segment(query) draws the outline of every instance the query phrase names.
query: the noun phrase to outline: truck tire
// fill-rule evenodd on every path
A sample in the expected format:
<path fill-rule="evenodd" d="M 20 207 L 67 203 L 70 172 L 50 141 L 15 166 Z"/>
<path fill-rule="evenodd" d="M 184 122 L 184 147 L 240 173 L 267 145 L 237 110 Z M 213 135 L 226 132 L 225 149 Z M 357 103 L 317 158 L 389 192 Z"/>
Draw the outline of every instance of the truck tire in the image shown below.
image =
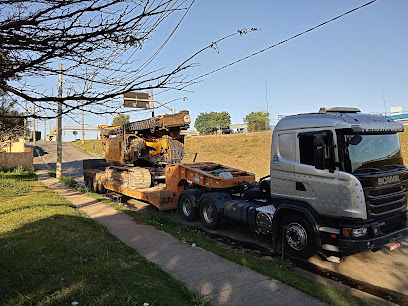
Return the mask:
<path fill-rule="evenodd" d="M 106 194 L 107 191 L 103 184 L 101 179 L 99 178 L 97 182 L 98 188 L 99 193 L 104 194 Z"/>
<path fill-rule="evenodd" d="M 84 175 L 84 182 L 85 186 L 89 188 L 90 187 L 89 184 L 89 177 L 86 175 Z"/>
<path fill-rule="evenodd" d="M 98 182 L 98 181 L 95 176 L 92 180 L 92 189 L 95 193 L 99 193 Z"/>
<path fill-rule="evenodd" d="M 203 226 L 209 229 L 214 229 L 218 227 L 222 224 L 223 219 L 223 215 L 221 211 L 224 203 L 231 200 L 231 197 L 227 193 L 217 192 L 213 192 L 211 193 L 205 193 L 201 196 L 199 205 L 200 209 L 200 216 Z"/>
<path fill-rule="evenodd" d="M 315 252 L 315 237 L 313 229 L 306 217 L 296 214 L 286 215 L 283 219 L 281 225 L 281 235 L 283 252 L 293 257 L 304 259 L 310 258 Z"/>
<path fill-rule="evenodd" d="M 190 222 L 195 221 L 198 219 L 198 208 L 196 205 L 197 200 L 198 200 L 202 193 L 202 191 L 191 189 L 187 190 L 182 191 L 179 197 L 178 203 L 178 207 L 180 212 L 181 217 L 186 221 Z"/>

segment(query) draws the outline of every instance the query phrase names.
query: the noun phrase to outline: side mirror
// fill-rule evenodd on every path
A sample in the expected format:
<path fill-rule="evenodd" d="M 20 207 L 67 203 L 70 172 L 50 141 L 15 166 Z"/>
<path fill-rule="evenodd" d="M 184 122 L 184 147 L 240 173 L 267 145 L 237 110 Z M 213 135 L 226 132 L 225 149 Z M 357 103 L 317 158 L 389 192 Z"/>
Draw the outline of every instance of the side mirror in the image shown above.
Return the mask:
<path fill-rule="evenodd" d="M 314 160 L 315 168 L 317 169 L 324 170 L 326 165 L 325 160 L 326 162 L 326 153 L 325 155 L 326 150 L 326 146 L 324 142 L 324 139 L 320 138 L 314 138 Z"/>
<path fill-rule="evenodd" d="M 349 144 L 354 145 L 358 145 L 362 140 L 362 136 L 358 134 L 355 135 L 350 139 Z"/>

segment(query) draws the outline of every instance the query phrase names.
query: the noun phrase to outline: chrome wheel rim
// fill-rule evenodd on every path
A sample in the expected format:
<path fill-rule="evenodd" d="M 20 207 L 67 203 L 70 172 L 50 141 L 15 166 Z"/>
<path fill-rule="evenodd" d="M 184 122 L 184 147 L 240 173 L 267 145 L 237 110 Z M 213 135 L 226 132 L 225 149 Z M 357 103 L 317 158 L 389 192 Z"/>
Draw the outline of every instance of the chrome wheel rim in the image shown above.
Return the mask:
<path fill-rule="evenodd" d="M 185 216 L 190 216 L 192 211 L 192 205 L 191 201 L 187 198 L 184 198 L 182 202 L 182 209 Z"/>
<path fill-rule="evenodd" d="M 212 223 L 213 221 L 214 215 L 214 211 L 212 205 L 210 203 L 206 202 L 203 207 L 203 216 L 206 222 L 208 223 Z"/>
<path fill-rule="evenodd" d="M 285 235 L 286 240 L 289 246 L 294 249 L 299 251 L 303 249 L 307 244 L 307 234 L 305 229 L 298 223 L 292 223 L 287 226 L 286 230 Z"/>

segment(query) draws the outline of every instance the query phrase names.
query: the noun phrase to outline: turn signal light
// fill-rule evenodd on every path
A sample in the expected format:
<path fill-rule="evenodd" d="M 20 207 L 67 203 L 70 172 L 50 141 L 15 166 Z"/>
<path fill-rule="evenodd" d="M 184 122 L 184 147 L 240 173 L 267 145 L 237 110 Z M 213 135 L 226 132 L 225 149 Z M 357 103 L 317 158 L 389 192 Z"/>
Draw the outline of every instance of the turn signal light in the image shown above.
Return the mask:
<path fill-rule="evenodd" d="M 351 237 L 351 229 L 348 228 L 344 228 L 343 231 L 343 236 L 346 237 Z"/>

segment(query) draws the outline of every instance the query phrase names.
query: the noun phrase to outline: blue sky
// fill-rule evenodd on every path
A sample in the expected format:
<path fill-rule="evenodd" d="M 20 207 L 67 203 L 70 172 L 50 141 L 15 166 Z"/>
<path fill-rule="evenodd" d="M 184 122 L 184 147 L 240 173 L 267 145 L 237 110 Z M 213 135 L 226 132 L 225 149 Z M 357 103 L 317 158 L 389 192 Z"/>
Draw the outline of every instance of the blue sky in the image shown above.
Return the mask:
<path fill-rule="evenodd" d="M 251 112 L 269 110 L 271 122 L 275 124 L 279 115 L 318 111 L 321 106 L 355 106 L 365 112 L 388 113 L 390 106 L 400 105 L 408 112 L 408 57 L 408 0 L 377 0 L 375 3 L 305 35 L 202 79 L 200 83 L 192 86 L 185 92 L 170 92 L 154 96 L 160 101 L 165 102 L 187 96 L 188 101 L 178 101 L 169 105 L 177 110 L 188 109 L 194 121 L 200 112 L 227 111 L 231 114 L 232 123 L 242 123 L 243 117 Z M 198 50 L 216 40 L 243 28 L 259 28 L 257 32 L 232 38 L 218 45 L 218 51 L 210 49 L 193 60 L 201 65 L 188 71 L 188 75 L 193 77 L 209 71 L 285 39 L 367 2 L 358 0 L 288 0 L 284 1 L 270 0 L 197 0 L 181 25 L 152 67 L 172 67 Z M 168 20 L 168 24 L 164 24 L 141 51 L 147 54 L 166 37 L 171 26 L 175 24 L 175 20 Z M 89 115 L 85 117 L 89 125 L 105 124 L 105 118 Z M 137 120 L 150 116 L 146 113 L 135 112 L 130 119 Z M 158 115 L 169 111 L 163 108 L 156 111 Z M 69 119 L 63 125 L 73 124 Z"/>

